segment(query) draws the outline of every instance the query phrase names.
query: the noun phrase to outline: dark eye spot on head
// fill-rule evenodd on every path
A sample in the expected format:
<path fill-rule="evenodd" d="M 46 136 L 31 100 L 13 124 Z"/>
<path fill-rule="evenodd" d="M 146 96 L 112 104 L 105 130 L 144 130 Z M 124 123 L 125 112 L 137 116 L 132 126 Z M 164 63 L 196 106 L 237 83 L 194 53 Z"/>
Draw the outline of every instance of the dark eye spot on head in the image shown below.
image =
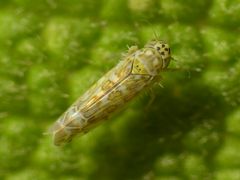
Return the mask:
<path fill-rule="evenodd" d="M 168 51 L 169 51 L 169 48 L 166 48 L 163 50 Z"/>
<path fill-rule="evenodd" d="M 157 48 L 158 52 L 160 49 L 159 45 Z"/>
<path fill-rule="evenodd" d="M 165 55 L 165 53 L 163 52 L 161 52 L 161 55 Z"/>
<path fill-rule="evenodd" d="M 165 44 L 162 44 L 162 48 L 166 47 L 165 46 Z"/>

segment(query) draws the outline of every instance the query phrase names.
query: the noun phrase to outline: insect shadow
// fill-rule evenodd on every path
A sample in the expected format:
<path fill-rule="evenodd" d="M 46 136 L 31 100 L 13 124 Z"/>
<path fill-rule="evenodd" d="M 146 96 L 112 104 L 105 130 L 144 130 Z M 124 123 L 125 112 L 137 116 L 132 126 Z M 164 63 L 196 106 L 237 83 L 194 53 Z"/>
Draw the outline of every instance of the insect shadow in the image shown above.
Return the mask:
<path fill-rule="evenodd" d="M 110 136 L 106 138 L 100 136 L 95 151 L 96 159 L 101 165 L 97 173 L 100 179 L 108 177 L 114 179 L 139 179 L 149 172 L 154 170 L 155 164 L 158 159 L 171 153 L 176 159 L 185 153 L 195 153 L 200 156 L 208 170 L 211 171 L 213 162 L 212 158 L 221 144 L 221 134 L 224 130 L 224 125 L 223 121 L 227 113 L 228 109 L 222 100 L 220 95 L 216 94 L 211 89 L 195 79 L 194 81 L 183 86 L 170 87 L 161 88 L 150 108 L 146 111 L 141 110 L 147 103 L 148 99 L 146 98 L 142 101 L 141 105 L 135 108 L 141 108 L 136 116 L 127 120 L 131 121 L 128 126 L 121 141 L 114 142 L 114 137 Z M 179 177 L 183 177 L 182 160 L 176 160 L 176 169 L 172 172 Z M 197 137 L 191 137 L 188 141 L 189 134 L 196 131 L 196 129 L 200 129 L 201 134 L 205 139 L 204 143 Z M 214 132 L 220 140 L 213 139 L 211 133 Z"/>

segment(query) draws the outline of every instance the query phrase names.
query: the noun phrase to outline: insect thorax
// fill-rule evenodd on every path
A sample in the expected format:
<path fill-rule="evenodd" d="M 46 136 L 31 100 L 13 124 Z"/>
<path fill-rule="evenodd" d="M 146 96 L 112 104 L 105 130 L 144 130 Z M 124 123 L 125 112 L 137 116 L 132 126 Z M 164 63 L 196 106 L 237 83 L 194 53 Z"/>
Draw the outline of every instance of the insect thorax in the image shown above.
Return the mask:
<path fill-rule="evenodd" d="M 159 74 L 161 70 L 163 65 L 163 61 L 161 57 L 157 51 L 155 49 L 151 48 L 143 48 L 135 53 L 133 65 L 132 72 L 132 74 L 138 74 L 155 76 Z"/>

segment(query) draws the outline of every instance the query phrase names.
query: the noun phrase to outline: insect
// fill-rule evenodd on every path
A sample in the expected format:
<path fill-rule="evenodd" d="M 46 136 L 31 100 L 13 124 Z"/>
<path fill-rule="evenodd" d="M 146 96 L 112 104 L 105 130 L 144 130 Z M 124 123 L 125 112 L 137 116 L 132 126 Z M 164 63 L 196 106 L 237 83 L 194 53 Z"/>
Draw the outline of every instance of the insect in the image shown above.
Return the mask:
<path fill-rule="evenodd" d="M 50 130 L 52 131 L 54 144 L 58 146 L 71 141 L 74 136 L 87 133 L 90 130 L 108 118 L 110 114 L 119 109 L 143 90 L 152 85 L 159 79 L 161 71 L 166 70 L 172 58 L 169 45 L 159 40 L 152 40 L 145 45 L 144 48 L 140 49 L 136 46 L 130 47 L 127 53 L 120 62 L 99 80 L 71 106 L 67 110 L 55 123 Z"/>

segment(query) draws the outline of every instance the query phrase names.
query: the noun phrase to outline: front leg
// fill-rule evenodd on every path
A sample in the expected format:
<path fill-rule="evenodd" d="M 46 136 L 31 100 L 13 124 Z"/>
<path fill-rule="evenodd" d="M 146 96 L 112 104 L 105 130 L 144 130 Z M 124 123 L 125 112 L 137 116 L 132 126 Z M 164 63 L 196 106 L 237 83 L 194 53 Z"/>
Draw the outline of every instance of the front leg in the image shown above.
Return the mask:
<path fill-rule="evenodd" d="M 132 47 L 128 47 L 128 50 L 125 54 L 124 52 L 122 56 L 123 58 L 122 59 L 128 58 L 127 57 L 132 55 L 133 54 L 138 50 L 138 46 L 130 46 Z"/>
<path fill-rule="evenodd" d="M 132 47 L 128 47 L 128 50 L 127 55 L 131 55 L 137 51 L 138 50 L 138 46 L 130 46 Z"/>

